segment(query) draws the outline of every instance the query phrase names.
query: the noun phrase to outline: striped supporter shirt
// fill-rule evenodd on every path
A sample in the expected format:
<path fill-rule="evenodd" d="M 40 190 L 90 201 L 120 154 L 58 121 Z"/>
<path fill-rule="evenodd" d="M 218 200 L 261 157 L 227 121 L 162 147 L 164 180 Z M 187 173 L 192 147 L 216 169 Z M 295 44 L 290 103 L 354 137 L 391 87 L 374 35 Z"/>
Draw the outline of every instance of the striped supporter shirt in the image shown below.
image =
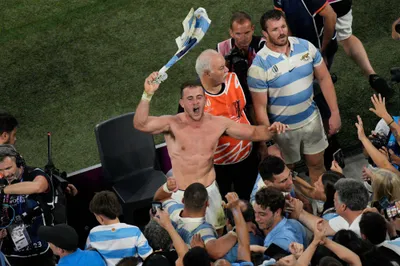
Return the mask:
<path fill-rule="evenodd" d="M 289 37 L 290 49 L 290 54 L 288 58 L 285 54 L 272 51 L 266 46 L 258 52 L 248 73 L 248 83 L 250 91 L 254 92 L 267 93 L 268 97 L 268 115 L 271 123 L 276 122 L 287 124 L 293 129 L 302 127 L 313 120 L 318 114 L 318 110 L 313 99 L 313 89 L 314 67 L 319 66 L 323 61 L 321 54 L 314 45 L 307 41 L 296 37 Z"/>
<path fill-rule="evenodd" d="M 117 224 L 105 225 L 100 225 L 95 227 L 91 230 L 87 239 L 86 248 L 95 248 L 103 257 L 106 261 L 108 266 L 115 266 L 122 258 L 132 256 L 139 256 L 143 259 L 150 255 L 153 251 L 149 245 L 147 240 L 138 227 L 123 223 L 115 223 Z"/>
<path fill-rule="evenodd" d="M 192 238 L 195 234 L 199 234 L 204 242 L 205 245 L 211 240 L 217 239 L 217 234 L 215 230 L 212 225 L 205 221 L 205 217 L 198 218 L 194 218 L 182 217 L 180 215 L 183 210 L 184 205 L 174 200 L 168 200 L 163 203 L 163 207 L 169 214 L 173 225 L 176 230 L 181 237 L 188 246 L 190 246 L 190 242 Z"/>

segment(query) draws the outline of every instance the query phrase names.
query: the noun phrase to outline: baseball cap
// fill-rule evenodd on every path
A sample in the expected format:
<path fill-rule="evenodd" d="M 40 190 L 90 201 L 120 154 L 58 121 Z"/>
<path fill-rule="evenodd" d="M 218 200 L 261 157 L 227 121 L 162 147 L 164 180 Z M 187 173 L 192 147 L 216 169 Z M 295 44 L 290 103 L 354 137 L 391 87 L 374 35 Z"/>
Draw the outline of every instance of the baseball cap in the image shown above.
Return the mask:
<path fill-rule="evenodd" d="M 62 249 L 69 250 L 76 250 L 78 247 L 79 238 L 74 228 L 66 224 L 60 224 L 53 226 L 41 226 L 38 231 L 39 238 L 45 241 L 53 244 L 58 247 Z"/>

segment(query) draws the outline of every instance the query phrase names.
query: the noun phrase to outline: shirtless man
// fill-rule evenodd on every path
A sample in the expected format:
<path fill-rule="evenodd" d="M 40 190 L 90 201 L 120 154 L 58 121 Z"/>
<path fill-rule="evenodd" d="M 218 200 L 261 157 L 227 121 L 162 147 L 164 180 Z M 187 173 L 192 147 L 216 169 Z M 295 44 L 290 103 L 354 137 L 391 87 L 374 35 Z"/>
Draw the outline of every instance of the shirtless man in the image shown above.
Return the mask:
<path fill-rule="evenodd" d="M 285 132 L 286 126 L 280 123 L 275 123 L 270 126 L 255 126 L 237 123 L 225 117 L 211 115 L 203 112 L 206 102 L 205 94 L 201 85 L 195 82 L 182 84 L 180 104 L 185 112 L 175 115 L 169 115 L 157 117 L 149 116 L 149 108 L 151 98 L 160 85 L 153 82 L 159 73 L 153 72 L 145 81 L 143 94 L 135 114 L 133 122 L 135 128 L 141 131 L 153 134 L 163 133 L 166 141 L 176 184 L 176 191 L 169 191 L 167 183 L 161 189 L 170 194 L 174 192 L 172 197 L 181 203 L 184 190 L 192 183 L 199 182 L 205 186 L 209 194 L 209 207 L 205 218 L 217 229 L 224 227 L 224 214 L 221 205 L 222 198 L 215 183 L 215 173 L 213 165 L 214 152 L 217 146 L 220 137 L 224 134 L 240 139 L 247 139 L 253 141 L 263 141 L 270 140 L 275 133 Z"/>

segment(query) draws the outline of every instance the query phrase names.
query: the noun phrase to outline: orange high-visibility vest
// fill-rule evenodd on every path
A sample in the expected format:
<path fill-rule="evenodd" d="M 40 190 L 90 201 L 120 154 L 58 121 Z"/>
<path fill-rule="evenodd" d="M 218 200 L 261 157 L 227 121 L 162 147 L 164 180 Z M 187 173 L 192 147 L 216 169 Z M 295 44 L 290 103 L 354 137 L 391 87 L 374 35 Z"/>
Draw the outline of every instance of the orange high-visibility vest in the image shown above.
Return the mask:
<path fill-rule="evenodd" d="M 216 95 L 205 92 L 206 96 L 206 101 L 205 112 L 209 113 L 216 116 L 224 116 L 236 122 L 250 125 L 244 110 L 246 103 L 246 101 L 244 93 L 240 83 L 235 73 L 228 73 L 225 82 L 225 87 L 223 91 Z M 223 135 L 220 139 L 216 150 L 214 154 L 214 164 L 222 165 L 238 163 L 248 157 L 252 149 L 252 142 L 247 140 L 239 140 L 226 135 Z"/>

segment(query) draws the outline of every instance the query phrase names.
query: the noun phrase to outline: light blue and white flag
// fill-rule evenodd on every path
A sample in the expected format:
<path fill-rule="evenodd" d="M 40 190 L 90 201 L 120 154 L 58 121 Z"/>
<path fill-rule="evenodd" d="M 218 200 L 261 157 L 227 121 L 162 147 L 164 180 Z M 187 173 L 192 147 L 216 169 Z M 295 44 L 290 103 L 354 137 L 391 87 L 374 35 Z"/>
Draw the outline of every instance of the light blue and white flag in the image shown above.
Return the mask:
<path fill-rule="evenodd" d="M 157 84 L 163 81 L 168 77 L 166 73 L 168 69 L 178 61 L 200 42 L 209 28 L 211 21 L 208 17 L 206 10 L 203 8 L 198 8 L 195 12 L 193 7 L 189 12 L 185 19 L 182 23 L 183 25 L 184 31 L 182 35 L 176 38 L 176 43 L 178 47 L 178 51 L 176 53 L 168 62 L 168 63 L 159 70 L 159 74 L 156 80 Z"/>

